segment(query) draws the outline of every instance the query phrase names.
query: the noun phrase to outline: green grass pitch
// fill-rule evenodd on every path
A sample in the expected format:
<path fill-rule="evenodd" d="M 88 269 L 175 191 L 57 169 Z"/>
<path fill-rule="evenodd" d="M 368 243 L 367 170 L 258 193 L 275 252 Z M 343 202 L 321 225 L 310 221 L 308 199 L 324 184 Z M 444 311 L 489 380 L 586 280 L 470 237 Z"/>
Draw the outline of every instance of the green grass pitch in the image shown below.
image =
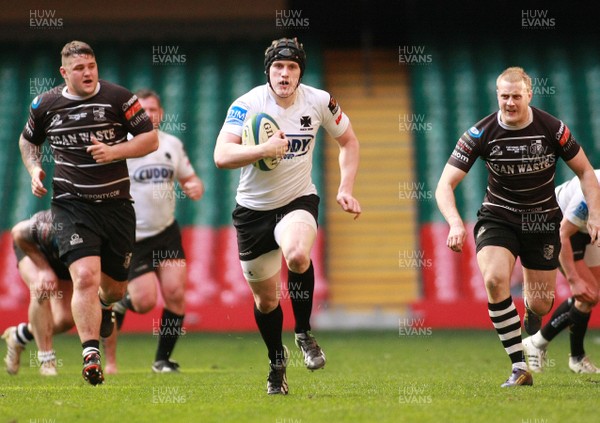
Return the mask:
<path fill-rule="evenodd" d="M 284 341 L 292 353 L 288 370 L 289 396 L 267 396 L 265 391 L 268 368 L 265 349 L 257 333 L 212 334 L 188 333 L 181 338 L 173 356 L 181 365 L 181 374 L 154 375 L 150 370 L 157 339 L 151 335 L 122 335 L 118 343 L 119 375 L 107 375 L 105 385 L 93 387 L 85 383 L 81 376 L 80 348 L 77 337 L 69 335 L 55 337 L 55 347 L 59 364 L 59 377 L 41 378 L 35 364 L 35 345 L 29 345 L 23 354 L 21 370 L 17 376 L 0 373 L 0 422 L 194 422 L 269 422 L 273 423 L 346 422 L 490 422 L 541 423 L 593 420 L 600 386 L 600 375 L 575 375 L 568 370 L 568 335 L 563 333 L 550 345 L 548 367 L 545 373 L 534 376 L 534 386 L 501 390 L 500 385 L 509 375 L 510 363 L 493 331 L 447 331 L 430 329 L 418 332 L 315 332 L 327 355 L 326 369 L 312 372 L 305 369 L 299 352 L 293 344 L 293 335 L 285 332 Z M 600 362 L 600 331 L 589 331 L 586 341 L 587 353 Z M 0 352 L 4 356 L 4 344 Z"/>

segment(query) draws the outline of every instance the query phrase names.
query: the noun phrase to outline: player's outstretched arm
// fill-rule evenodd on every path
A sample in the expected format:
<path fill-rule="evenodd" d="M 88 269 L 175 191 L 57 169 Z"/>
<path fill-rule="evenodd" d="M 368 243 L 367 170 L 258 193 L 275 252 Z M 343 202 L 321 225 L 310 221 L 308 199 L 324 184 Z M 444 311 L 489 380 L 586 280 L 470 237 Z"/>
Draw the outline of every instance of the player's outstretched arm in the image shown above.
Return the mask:
<path fill-rule="evenodd" d="M 31 177 L 31 183 L 32 193 L 37 197 L 41 197 L 47 193 L 47 189 L 43 185 L 43 181 L 46 175 L 41 165 L 41 147 L 30 142 L 21 136 L 19 140 L 19 146 L 23 162 L 27 170 Z"/>
<path fill-rule="evenodd" d="M 593 244 L 600 246 L 600 186 L 594 170 L 582 148 L 574 158 L 568 161 L 567 164 L 575 173 L 578 176 L 584 196 L 588 205 L 589 215 L 587 225 L 589 235 Z"/>
<path fill-rule="evenodd" d="M 355 215 L 355 219 L 359 217 L 362 211 L 359 201 L 353 195 L 353 189 L 358 169 L 359 161 L 359 155 L 360 147 L 359 142 L 350 123 L 347 129 L 340 137 L 336 138 L 340 148 L 339 158 L 339 162 L 341 178 L 336 199 L 344 211 Z"/>
<path fill-rule="evenodd" d="M 437 204 L 440 211 L 449 225 L 450 229 L 447 239 L 447 246 L 455 252 L 461 252 L 463 247 L 466 236 L 466 231 L 464 224 L 456 206 L 456 201 L 454 193 L 454 189 L 466 175 L 465 172 L 451 165 L 446 164 L 438 183 L 435 194 Z"/>
<path fill-rule="evenodd" d="M 579 232 L 580 228 L 564 217 L 560 225 L 560 237 L 562 246 L 559 255 L 559 259 L 561 266 L 561 271 L 569 283 L 572 295 L 579 301 L 590 304 L 594 304 L 598 301 L 595 277 L 582 260 L 579 267 L 575 264 L 571 240 L 571 236 Z"/>

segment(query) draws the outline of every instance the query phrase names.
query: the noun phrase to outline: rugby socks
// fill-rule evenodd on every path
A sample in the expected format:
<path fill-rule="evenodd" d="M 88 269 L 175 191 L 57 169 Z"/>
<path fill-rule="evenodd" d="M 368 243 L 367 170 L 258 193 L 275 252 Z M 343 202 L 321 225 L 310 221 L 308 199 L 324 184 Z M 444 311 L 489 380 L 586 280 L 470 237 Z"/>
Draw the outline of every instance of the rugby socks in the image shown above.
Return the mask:
<path fill-rule="evenodd" d="M 498 303 L 488 303 L 488 313 L 505 350 L 509 357 L 513 365 L 513 369 L 517 367 L 526 370 L 526 366 L 522 344 L 521 333 L 521 321 L 518 312 L 510 295 L 508 298 Z"/>
<path fill-rule="evenodd" d="M 119 301 L 114 304 L 114 310 L 120 313 L 125 314 L 126 310 L 136 311 L 135 310 L 133 306 L 129 292 L 126 292 L 123 298 Z"/>
<path fill-rule="evenodd" d="M 282 340 L 283 318 L 283 312 L 280 304 L 272 311 L 268 313 L 261 313 L 258 309 L 255 303 L 254 308 L 254 314 L 257 325 L 261 335 L 267 347 L 269 359 L 272 364 L 279 365 L 283 363 L 284 358 L 284 352 Z"/>
<path fill-rule="evenodd" d="M 103 300 L 99 295 L 98 297 L 100 302 L 101 308 L 104 309 L 111 309 L 112 307 L 112 303 L 108 303 Z"/>
<path fill-rule="evenodd" d="M 119 301 L 113 304 L 113 311 L 115 314 L 116 324 L 117 330 L 120 330 L 123 324 L 126 312 L 129 310 L 135 311 L 131 299 L 130 295 L 127 291 L 125 296 Z"/>
<path fill-rule="evenodd" d="M 174 348 L 178 338 L 182 330 L 184 315 L 179 315 L 172 312 L 165 308 L 163 308 L 160 324 L 158 347 L 155 359 L 155 361 L 164 360 L 168 360 Z"/>
<path fill-rule="evenodd" d="M 40 365 L 47 362 L 54 361 L 56 360 L 55 350 L 50 350 L 48 351 L 38 351 L 37 354 L 38 361 Z"/>
<path fill-rule="evenodd" d="M 584 339 L 587 329 L 591 313 L 585 313 L 579 310 L 573 305 L 569 313 L 569 317 L 572 323 L 570 327 L 570 339 L 571 357 L 579 361 L 585 356 L 584 345 Z"/>
<path fill-rule="evenodd" d="M 28 327 L 28 323 L 23 322 L 18 324 L 15 333 L 15 337 L 17 342 L 23 346 L 34 339 L 34 336 L 30 331 Z"/>
<path fill-rule="evenodd" d="M 85 360 L 85 358 L 88 354 L 93 353 L 100 355 L 100 344 L 99 340 L 89 340 L 82 343 L 83 352 L 81 353 Z"/>
<path fill-rule="evenodd" d="M 119 330 L 120 331 L 124 322 L 125 314 L 118 311 L 117 311 L 115 307 L 113 307 L 113 311 L 115 315 L 116 325 L 117 330 Z"/>
<path fill-rule="evenodd" d="M 314 278 L 314 269 L 312 260 L 309 267 L 303 274 L 296 273 L 288 269 L 288 289 L 295 319 L 295 333 L 304 333 L 311 330 L 310 321 L 312 310 L 314 290 L 315 281 Z"/>
<path fill-rule="evenodd" d="M 569 298 L 559 305 L 553 313 L 549 322 L 537 333 L 532 336 L 533 345 L 539 348 L 546 349 L 548 344 L 563 330 L 571 324 L 570 310 L 573 306 L 573 298 Z"/>

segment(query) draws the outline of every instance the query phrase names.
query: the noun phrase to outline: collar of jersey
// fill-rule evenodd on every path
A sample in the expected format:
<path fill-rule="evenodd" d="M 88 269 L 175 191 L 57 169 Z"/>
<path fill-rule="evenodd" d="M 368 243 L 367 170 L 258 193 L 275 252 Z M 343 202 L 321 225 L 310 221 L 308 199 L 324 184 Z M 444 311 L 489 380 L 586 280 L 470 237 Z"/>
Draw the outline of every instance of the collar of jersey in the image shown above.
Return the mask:
<path fill-rule="evenodd" d="M 517 127 L 513 126 L 509 126 L 505 124 L 501 121 L 501 114 L 499 110 L 497 114 L 497 119 L 498 123 L 503 129 L 510 130 L 519 130 L 524 128 L 531 124 L 533 121 L 533 113 L 531 107 L 528 106 L 528 120 L 522 125 Z"/>
<path fill-rule="evenodd" d="M 88 96 L 83 97 L 70 94 L 67 90 L 67 86 L 63 87 L 62 95 L 68 99 L 71 100 L 79 101 L 88 99 L 94 96 L 99 93 L 100 87 L 100 81 L 98 81 L 97 86 L 94 92 Z"/>

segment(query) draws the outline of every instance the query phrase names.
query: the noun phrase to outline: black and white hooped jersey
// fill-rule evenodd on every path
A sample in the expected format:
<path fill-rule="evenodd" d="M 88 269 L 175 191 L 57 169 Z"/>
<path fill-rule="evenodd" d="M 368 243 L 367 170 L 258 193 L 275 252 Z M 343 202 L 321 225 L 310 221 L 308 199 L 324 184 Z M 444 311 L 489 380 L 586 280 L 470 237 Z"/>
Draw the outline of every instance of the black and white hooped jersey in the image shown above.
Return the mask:
<path fill-rule="evenodd" d="M 551 115 L 534 107 L 530 107 L 530 120 L 520 128 L 509 127 L 500 121 L 500 112 L 489 115 L 465 132 L 458 141 L 448 161 L 449 164 L 467 172 L 479 156 L 483 159 L 489 173 L 486 193 L 482 207 L 500 218 L 521 225 L 524 214 L 535 213 L 544 214 L 549 218 L 561 212 L 554 193 L 556 164 L 559 157 L 566 161 L 570 160 L 580 151 L 580 146 L 564 123 Z"/>
<path fill-rule="evenodd" d="M 255 210 L 270 210 L 286 205 L 298 197 L 317 193 L 316 188 L 311 179 L 312 161 L 317 131 L 321 126 L 334 138 L 341 136 L 348 128 L 349 120 L 333 97 L 325 91 L 302 84 L 298 86 L 296 99 L 293 105 L 285 109 L 277 104 L 267 84 L 253 89 L 233 102 L 229 109 L 223 126 L 221 130 L 241 137 L 244 122 L 257 113 L 267 113 L 275 120 L 290 142 L 290 147 L 277 167 L 270 171 L 262 171 L 249 164 L 242 168 L 236 198 L 237 203 L 247 208 Z"/>
<path fill-rule="evenodd" d="M 64 83 L 34 98 L 30 107 L 29 118 L 22 133 L 23 138 L 37 145 L 41 145 L 47 139 L 51 148 L 55 164 L 55 174 L 53 180 L 53 198 L 76 198 L 93 202 L 117 199 L 130 199 L 129 188 L 129 178 L 125 159 L 106 163 L 97 163 L 86 150 L 91 144 L 92 135 L 100 142 L 112 145 L 127 142 L 127 133 L 136 135 L 153 130 L 151 120 L 141 106 L 136 96 L 122 86 L 100 80 L 95 93 L 87 97 L 79 97 L 68 93 Z"/>

